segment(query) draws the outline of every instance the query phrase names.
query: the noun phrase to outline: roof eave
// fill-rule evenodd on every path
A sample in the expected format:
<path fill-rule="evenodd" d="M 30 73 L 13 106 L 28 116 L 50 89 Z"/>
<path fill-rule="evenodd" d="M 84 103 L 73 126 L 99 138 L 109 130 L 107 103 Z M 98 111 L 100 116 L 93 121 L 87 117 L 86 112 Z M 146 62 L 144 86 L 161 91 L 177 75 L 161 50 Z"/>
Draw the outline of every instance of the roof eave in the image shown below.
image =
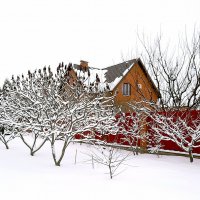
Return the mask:
<path fill-rule="evenodd" d="M 151 81 L 152 86 L 157 94 L 158 98 L 162 97 L 161 96 L 160 92 L 153 81 L 148 72 L 146 68 L 140 58 L 138 58 L 136 62 L 138 63 L 143 70 L 147 78 L 148 80 L 149 78 L 150 83 Z"/>

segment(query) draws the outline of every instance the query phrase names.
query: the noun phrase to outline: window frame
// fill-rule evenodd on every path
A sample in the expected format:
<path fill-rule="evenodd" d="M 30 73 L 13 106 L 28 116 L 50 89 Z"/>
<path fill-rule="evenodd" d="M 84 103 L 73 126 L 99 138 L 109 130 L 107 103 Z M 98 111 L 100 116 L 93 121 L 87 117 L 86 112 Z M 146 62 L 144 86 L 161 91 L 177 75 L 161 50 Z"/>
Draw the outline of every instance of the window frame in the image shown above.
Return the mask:
<path fill-rule="evenodd" d="M 131 94 L 131 87 L 130 83 L 123 83 L 122 88 L 122 92 L 123 96 L 130 96 Z"/>

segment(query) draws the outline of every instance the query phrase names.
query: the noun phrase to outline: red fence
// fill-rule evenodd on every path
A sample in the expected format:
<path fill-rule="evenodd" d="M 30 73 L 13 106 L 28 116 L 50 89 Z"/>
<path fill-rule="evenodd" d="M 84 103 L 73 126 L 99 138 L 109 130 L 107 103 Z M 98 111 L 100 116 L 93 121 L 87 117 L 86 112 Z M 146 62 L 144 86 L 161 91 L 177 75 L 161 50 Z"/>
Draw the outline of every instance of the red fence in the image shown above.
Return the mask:
<path fill-rule="evenodd" d="M 190 111 L 180 111 L 160 112 L 156 114 L 163 116 L 165 118 L 171 117 L 173 123 L 176 125 L 176 124 L 179 119 L 184 120 L 189 127 L 193 128 L 194 124 L 193 122 L 195 121 L 197 126 L 200 122 L 200 111 L 194 110 Z M 161 146 L 161 149 L 165 150 L 169 150 L 176 151 L 184 152 L 184 150 L 174 142 L 169 140 L 169 141 L 164 140 L 160 142 Z M 154 140 L 155 132 L 153 128 L 152 127 L 153 123 L 155 125 L 156 123 L 153 117 L 149 116 L 148 118 L 147 116 L 147 124 L 148 124 L 147 128 L 148 134 L 149 132 L 152 139 L 152 140 L 150 144 L 152 146 L 154 146 Z M 197 153 L 200 154 L 200 147 L 196 148 L 193 148 L 193 153 Z M 188 143 L 189 142 L 191 141 L 191 137 L 190 135 L 187 139 Z M 165 137 L 165 133 L 163 128 L 163 133 L 162 133 Z M 199 142 L 195 144 L 200 146 L 200 142 Z M 184 135 L 184 128 L 183 130 L 182 129 Z M 187 134 L 186 132 L 185 134 Z M 158 125 L 159 127 L 159 124 Z"/>
<path fill-rule="evenodd" d="M 133 125 L 133 119 L 134 121 L 136 115 L 134 114 L 127 113 L 124 116 L 125 118 L 124 122 L 117 124 L 120 126 L 118 127 L 123 126 L 123 128 L 125 124 L 125 130 L 129 132 L 128 134 L 123 134 L 120 128 L 119 127 L 119 132 L 116 134 L 109 134 L 111 133 L 104 134 L 96 133 L 93 135 L 94 139 L 100 140 L 109 143 L 117 143 L 123 145 L 136 145 L 136 143 L 135 138 L 133 138 L 130 132 L 130 130 Z M 156 114 L 166 117 L 171 116 L 173 119 L 173 121 L 175 124 L 178 118 L 184 119 L 182 120 L 187 119 L 187 125 L 192 127 L 193 125 L 193 121 L 198 120 L 200 124 L 200 109 L 199 111 L 195 110 L 191 111 L 183 111 L 163 112 L 159 112 Z M 153 128 L 152 130 L 152 126 L 153 122 L 154 124 L 156 123 L 153 118 L 149 116 L 150 117 L 146 117 L 146 120 L 142 123 L 146 123 L 147 125 L 145 129 L 147 130 L 144 130 L 150 134 L 151 142 L 147 139 L 143 139 L 147 145 L 147 147 L 149 146 L 153 146 L 155 145 L 154 140 L 154 136 L 155 134 Z M 163 150 L 167 150 L 184 152 L 184 150 L 178 146 L 175 142 L 171 141 L 161 141 L 161 145 Z M 87 136 L 91 133 L 90 132 L 86 132 L 83 134 L 78 134 L 74 137 L 77 139 L 83 139 L 84 137 L 83 135 Z M 195 153 L 200 154 L 200 147 L 198 148 L 193 149 L 193 153 Z M 141 146 L 141 141 L 140 138 L 137 142 L 138 145 Z M 120 117 L 121 116 L 119 116 L 120 115 L 116 116 L 117 122 Z"/>

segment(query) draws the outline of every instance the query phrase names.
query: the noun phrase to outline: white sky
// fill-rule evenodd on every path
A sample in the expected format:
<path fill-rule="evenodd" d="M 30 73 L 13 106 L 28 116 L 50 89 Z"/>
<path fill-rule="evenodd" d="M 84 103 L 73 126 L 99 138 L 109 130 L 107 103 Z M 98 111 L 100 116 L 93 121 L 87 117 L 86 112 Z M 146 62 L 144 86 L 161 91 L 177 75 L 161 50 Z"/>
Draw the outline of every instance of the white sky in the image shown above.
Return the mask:
<path fill-rule="evenodd" d="M 0 86 L 6 77 L 11 77 L 12 74 L 20 74 L 28 70 L 43 67 L 44 65 L 56 67 L 60 61 L 78 63 L 81 59 L 89 61 L 90 66 L 105 67 L 122 61 L 122 57 L 129 59 L 135 50 L 136 42 L 136 31 L 144 32 L 147 36 L 152 35 L 156 35 L 161 29 L 163 34 L 171 38 L 184 31 L 186 26 L 188 31 L 193 29 L 195 25 L 199 27 L 200 21 L 200 16 L 199 12 L 200 4 L 200 0 L 124 0 L 0 0 Z"/>

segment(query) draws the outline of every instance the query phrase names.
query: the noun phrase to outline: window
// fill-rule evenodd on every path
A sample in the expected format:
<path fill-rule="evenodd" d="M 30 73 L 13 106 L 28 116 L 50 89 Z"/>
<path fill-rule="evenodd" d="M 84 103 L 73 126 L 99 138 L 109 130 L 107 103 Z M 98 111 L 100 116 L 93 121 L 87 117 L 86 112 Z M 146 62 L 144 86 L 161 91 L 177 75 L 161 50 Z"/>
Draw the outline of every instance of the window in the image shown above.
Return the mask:
<path fill-rule="evenodd" d="M 124 83 L 123 85 L 122 92 L 124 96 L 130 96 L 131 92 L 131 88 L 129 83 Z"/>

